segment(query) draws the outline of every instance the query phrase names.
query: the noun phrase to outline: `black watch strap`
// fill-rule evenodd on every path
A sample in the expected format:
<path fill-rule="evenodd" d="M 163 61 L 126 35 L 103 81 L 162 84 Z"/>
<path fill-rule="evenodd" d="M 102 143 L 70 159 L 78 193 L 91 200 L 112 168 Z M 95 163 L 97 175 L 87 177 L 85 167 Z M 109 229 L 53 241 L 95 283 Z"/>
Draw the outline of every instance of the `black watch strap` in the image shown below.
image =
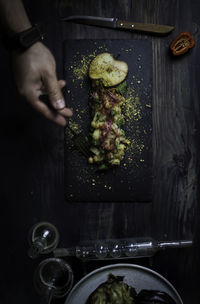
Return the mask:
<path fill-rule="evenodd" d="M 44 38 L 44 32 L 42 28 L 42 26 L 37 24 L 30 28 L 22 32 L 20 32 L 11 37 L 7 39 L 6 38 L 6 43 L 7 47 L 11 50 L 18 50 L 16 49 L 24 50 L 28 48 L 38 41 L 42 41 Z"/>

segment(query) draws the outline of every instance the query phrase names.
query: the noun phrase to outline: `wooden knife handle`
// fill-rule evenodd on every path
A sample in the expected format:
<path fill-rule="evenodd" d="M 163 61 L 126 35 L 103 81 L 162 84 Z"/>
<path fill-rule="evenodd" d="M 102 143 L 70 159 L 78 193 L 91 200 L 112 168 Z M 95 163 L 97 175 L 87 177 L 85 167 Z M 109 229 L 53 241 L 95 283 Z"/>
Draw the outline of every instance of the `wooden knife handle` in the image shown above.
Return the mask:
<path fill-rule="evenodd" d="M 116 25 L 117 28 L 126 29 L 134 30 L 135 26 L 135 23 L 121 20 L 117 20 Z"/>
<path fill-rule="evenodd" d="M 158 34 L 162 35 L 170 32 L 175 28 L 172 26 L 153 24 L 149 24 L 133 22 L 121 20 L 117 20 L 116 25 L 117 28 L 121 29 L 125 29 L 142 32 Z"/>

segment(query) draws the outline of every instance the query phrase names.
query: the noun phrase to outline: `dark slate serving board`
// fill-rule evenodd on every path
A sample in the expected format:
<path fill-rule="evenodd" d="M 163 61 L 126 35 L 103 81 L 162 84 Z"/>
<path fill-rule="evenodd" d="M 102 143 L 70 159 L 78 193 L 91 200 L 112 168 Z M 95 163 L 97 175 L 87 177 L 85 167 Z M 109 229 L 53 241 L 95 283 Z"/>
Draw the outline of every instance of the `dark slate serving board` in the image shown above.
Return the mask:
<path fill-rule="evenodd" d="M 73 108 L 74 114 L 72 122 L 78 129 L 83 131 L 88 135 L 91 119 L 88 102 L 90 82 L 88 78 L 88 63 L 98 54 L 106 51 L 111 53 L 120 60 L 127 62 L 129 67 L 129 73 L 127 78 L 129 102 L 125 111 L 126 124 L 123 127 L 127 136 L 131 141 L 131 146 L 126 152 L 126 154 L 120 166 L 105 172 L 98 172 L 94 166 L 89 165 L 87 159 L 73 149 L 73 142 L 67 129 L 65 131 L 64 154 L 65 194 L 65 200 L 72 202 L 147 202 L 152 201 L 152 91 L 152 46 L 150 40 L 68 40 L 64 42 L 64 70 L 67 86 L 65 89 L 67 105 Z"/>

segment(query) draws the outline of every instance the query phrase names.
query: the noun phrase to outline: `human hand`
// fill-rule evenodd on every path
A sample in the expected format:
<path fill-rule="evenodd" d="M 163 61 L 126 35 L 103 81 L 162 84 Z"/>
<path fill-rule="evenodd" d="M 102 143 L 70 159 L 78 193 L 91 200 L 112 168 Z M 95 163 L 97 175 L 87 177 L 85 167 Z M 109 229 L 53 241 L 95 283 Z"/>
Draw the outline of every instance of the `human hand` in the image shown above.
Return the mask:
<path fill-rule="evenodd" d="M 53 56 L 47 47 L 45 47 L 41 42 L 37 42 L 28 49 L 23 52 L 21 51 L 16 51 L 12 53 L 12 60 L 14 76 L 18 91 L 21 95 L 25 97 L 28 102 L 38 111 L 47 118 L 64 127 L 66 123 L 65 117 L 69 117 L 72 116 L 72 111 L 65 106 L 65 102 L 61 90 L 61 88 L 65 86 L 65 80 L 57 80 L 56 71 L 56 64 Z M 50 102 L 49 106 L 46 102 L 41 101 L 39 97 L 44 94 L 47 94 Z"/>

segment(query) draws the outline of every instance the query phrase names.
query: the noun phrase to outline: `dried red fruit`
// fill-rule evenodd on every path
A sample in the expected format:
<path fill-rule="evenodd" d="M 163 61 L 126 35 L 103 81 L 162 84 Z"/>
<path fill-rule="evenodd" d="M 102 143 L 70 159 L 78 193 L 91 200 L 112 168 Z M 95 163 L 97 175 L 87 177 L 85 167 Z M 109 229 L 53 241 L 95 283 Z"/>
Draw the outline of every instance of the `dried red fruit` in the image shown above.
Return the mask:
<path fill-rule="evenodd" d="M 182 32 L 173 40 L 170 46 L 170 50 L 172 51 L 173 55 L 177 56 L 186 53 L 190 48 L 194 47 L 195 43 L 195 41 L 192 35 L 188 32 Z"/>

